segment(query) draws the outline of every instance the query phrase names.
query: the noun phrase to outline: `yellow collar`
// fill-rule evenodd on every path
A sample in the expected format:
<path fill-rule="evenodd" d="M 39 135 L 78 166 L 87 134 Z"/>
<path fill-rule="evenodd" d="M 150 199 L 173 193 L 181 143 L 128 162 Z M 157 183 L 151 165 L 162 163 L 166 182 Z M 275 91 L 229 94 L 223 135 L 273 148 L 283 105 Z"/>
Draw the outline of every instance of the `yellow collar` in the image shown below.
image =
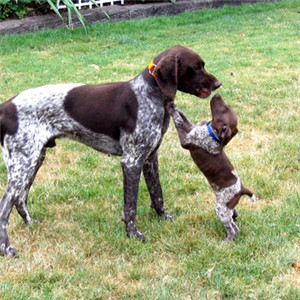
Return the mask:
<path fill-rule="evenodd" d="M 154 63 L 154 59 L 149 63 L 148 68 L 150 75 L 152 75 L 154 78 L 155 76 L 154 72 L 153 74 L 154 70 L 155 66 L 156 68 L 156 64 Z"/>

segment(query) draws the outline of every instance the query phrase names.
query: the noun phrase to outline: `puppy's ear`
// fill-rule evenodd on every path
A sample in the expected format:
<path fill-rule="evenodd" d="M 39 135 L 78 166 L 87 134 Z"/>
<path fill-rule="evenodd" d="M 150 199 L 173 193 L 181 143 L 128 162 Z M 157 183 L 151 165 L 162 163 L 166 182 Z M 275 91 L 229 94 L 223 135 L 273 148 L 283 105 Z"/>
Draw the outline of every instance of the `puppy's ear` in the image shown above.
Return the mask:
<path fill-rule="evenodd" d="M 177 58 L 174 56 L 167 56 L 163 58 L 159 61 L 159 62 L 155 68 L 153 73 L 156 80 L 159 86 L 165 95 L 169 98 L 174 98 L 176 94 L 178 83 L 178 75 L 177 77 L 178 69 Z"/>
<path fill-rule="evenodd" d="M 232 137 L 230 128 L 227 124 L 223 124 L 223 125 L 218 136 L 221 141 L 221 146 L 222 148 L 226 145 L 228 144 Z"/>
<path fill-rule="evenodd" d="M 229 132 L 228 125 L 226 124 L 224 124 L 221 129 L 219 135 L 219 139 L 223 140 L 224 139 L 228 136 L 228 130 Z"/>
<path fill-rule="evenodd" d="M 223 99 L 220 94 L 217 93 L 212 99 L 211 98 L 210 104 L 212 115 L 215 115 L 213 114 L 221 112 L 223 111 L 225 107 L 225 103 Z"/>
<path fill-rule="evenodd" d="M 229 143 L 232 138 L 238 133 L 238 129 L 236 128 L 237 129 L 233 131 L 228 124 L 223 124 L 223 125 L 218 135 L 218 136 L 221 141 L 221 148 L 222 148 Z"/>

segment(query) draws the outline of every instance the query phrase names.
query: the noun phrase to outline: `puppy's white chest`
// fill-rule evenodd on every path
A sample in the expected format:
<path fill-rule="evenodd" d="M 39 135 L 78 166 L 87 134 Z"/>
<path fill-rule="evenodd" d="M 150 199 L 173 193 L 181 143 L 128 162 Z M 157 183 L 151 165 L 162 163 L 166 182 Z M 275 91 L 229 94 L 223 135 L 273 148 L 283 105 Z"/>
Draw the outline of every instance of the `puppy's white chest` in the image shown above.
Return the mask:
<path fill-rule="evenodd" d="M 220 152 L 219 147 L 219 143 L 212 139 L 207 129 L 206 125 L 197 125 L 199 126 L 194 126 L 192 130 L 188 133 L 188 140 L 189 144 L 191 144 L 197 147 L 199 147 L 207 151 L 212 154 L 217 154 Z"/>

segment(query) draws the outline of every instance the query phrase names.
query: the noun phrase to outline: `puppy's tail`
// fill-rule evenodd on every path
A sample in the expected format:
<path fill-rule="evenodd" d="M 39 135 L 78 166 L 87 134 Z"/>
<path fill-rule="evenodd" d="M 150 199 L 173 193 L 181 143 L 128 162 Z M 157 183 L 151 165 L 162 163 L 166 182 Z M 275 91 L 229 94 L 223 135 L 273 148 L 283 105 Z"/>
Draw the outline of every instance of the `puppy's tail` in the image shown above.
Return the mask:
<path fill-rule="evenodd" d="M 249 190 L 242 185 L 241 187 L 241 191 L 234 196 L 226 205 L 229 209 L 234 209 L 234 208 L 238 203 L 240 199 L 243 195 L 246 195 L 250 197 L 252 201 L 252 203 L 256 201 L 255 195 Z"/>
<path fill-rule="evenodd" d="M 248 195 L 251 199 L 251 200 L 253 204 L 256 200 L 256 198 L 254 194 L 248 189 L 243 186 L 242 185 L 242 189 L 241 191 L 242 195 Z"/>

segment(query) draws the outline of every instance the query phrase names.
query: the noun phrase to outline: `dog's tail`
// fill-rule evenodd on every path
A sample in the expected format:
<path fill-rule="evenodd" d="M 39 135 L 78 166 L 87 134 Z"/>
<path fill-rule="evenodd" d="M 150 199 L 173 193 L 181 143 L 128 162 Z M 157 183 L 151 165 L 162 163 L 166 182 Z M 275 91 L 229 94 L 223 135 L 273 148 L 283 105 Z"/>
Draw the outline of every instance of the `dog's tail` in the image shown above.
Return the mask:
<path fill-rule="evenodd" d="M 0 104 L 0 142 L 2 146 L 3 144 L 3 134 L 2 130 L 3 132 L 2 119 L 2 110 L 3 112 L 2 108 L 2 104 Z"/>
<path fill-rule="evenodd" d="M 12 134 L 16 133 L 16 132 L 18 128 L 18 121 L 17 110 L 14 104 L 11 100 L 13 100 L 16 96 L 1 104 L 0 105 L 0 139 L 1 145 L 3 145 L 4 139 L 4 135 L 7 134 L 13 135 Z"/>

